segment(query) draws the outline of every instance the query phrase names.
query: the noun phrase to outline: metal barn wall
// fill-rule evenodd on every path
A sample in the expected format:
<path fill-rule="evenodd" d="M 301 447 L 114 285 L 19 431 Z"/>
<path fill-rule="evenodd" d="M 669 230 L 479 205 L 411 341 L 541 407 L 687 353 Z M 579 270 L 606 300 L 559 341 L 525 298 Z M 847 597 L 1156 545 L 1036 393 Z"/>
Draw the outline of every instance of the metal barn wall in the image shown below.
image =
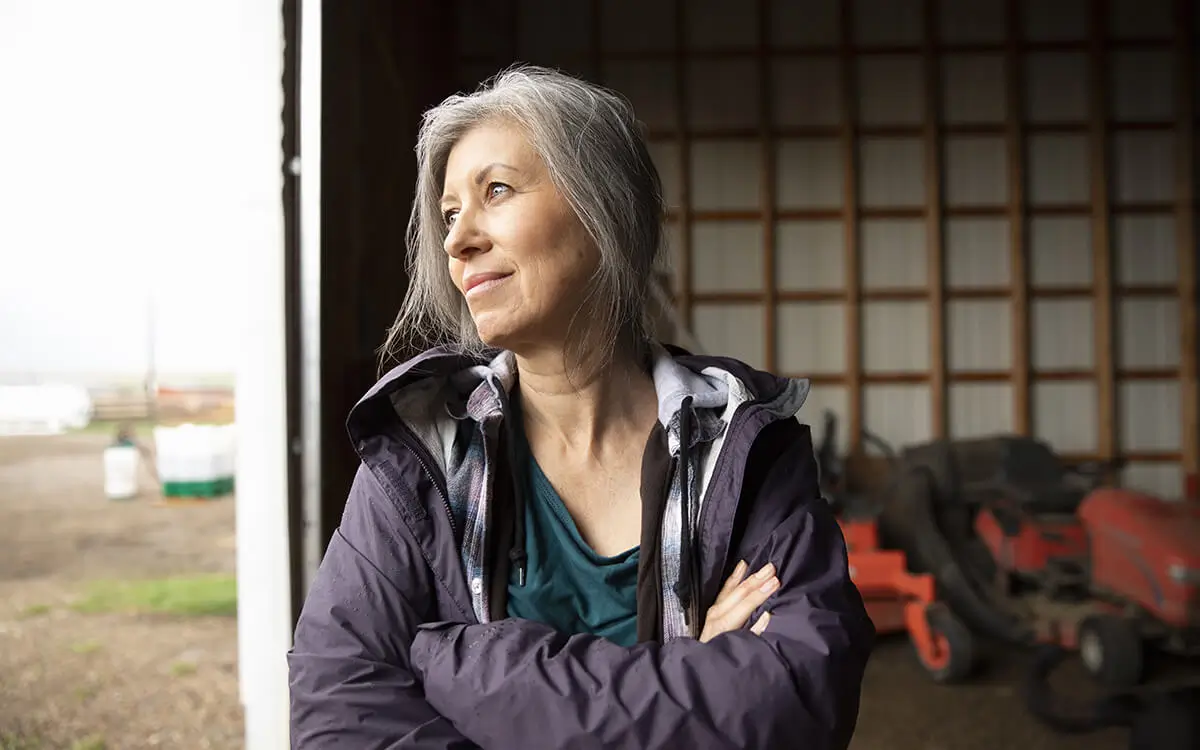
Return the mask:
<path fill-rule="evenodd" d="M 706 349 L 814 381 L 804 420 L 818 426 L 825 408 L 842 416 L 844 447 L 855 441 L 864 427 L 899 445 L 940 436 L 963 437 L 1010 430 L 1043 438 L 1072 459 L 1127 457 L 1126 484 L 1177 497 L 1183 470 L 1197 471 L 1194 162 L 1196 2 L 1172 0 L 1073 1 L 965 0 L 606 0 L 590 3 L 524 0 L 502 4 L 458 1 L 459 84 L 468 90 L 514 59 L 556 66 L 611 86 L 629 96 L 650 132 L 669 202 L 673 289 L 680 311 Z"/>

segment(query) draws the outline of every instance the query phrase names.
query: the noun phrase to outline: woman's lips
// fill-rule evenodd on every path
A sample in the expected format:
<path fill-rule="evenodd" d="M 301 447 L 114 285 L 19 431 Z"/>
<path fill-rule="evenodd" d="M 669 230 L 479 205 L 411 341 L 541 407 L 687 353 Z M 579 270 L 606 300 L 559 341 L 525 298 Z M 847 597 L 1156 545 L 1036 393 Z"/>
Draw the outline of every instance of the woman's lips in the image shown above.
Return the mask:
<path fill-rule="evenodd" d="M 465 296 L 472 297 L 489 292 L 500 285 L 512 275 L 505 273 L 481 273 L 467 277 L 464 282 Z"/>

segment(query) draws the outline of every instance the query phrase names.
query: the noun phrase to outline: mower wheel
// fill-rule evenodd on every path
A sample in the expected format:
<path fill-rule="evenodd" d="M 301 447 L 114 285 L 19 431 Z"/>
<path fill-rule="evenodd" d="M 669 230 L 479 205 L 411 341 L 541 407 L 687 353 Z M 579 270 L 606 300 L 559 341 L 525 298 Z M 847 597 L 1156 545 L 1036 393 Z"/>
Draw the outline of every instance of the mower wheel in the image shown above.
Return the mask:
<path fill-rule="evenodd" d="M 974 668 L 976 659 L 974 636 L 964 623 L 943 603 L 935 603 L 926 608 L 926 616 L 930 629 L 930 634 L 937 646 L 937 656 L 934 660 L 925 659 L 917 652 L 918 658 L 936 683 L 951 684 L 962 681 L 970 675 Z"/>
<path fill-rule="evenodd" d="M 1078 636 L 1080 658 L 1090 675 L 1107 687 L 1117 689 L 1131 688 L 1141 683 L 1143 668 L 1143 641 L 1135 625 L 1130 619 L 1114 615 L 1102 614 L 1089 616 L 1080 624 Z"/>

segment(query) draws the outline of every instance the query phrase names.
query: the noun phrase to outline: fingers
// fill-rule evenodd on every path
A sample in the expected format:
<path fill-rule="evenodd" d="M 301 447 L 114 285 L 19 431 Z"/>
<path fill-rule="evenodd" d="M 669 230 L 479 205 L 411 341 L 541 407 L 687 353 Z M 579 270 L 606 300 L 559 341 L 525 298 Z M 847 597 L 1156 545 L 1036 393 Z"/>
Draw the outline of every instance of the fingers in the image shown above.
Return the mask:
<path fill-rule="evenodd" d="M 717 601 L 720 601 L 722 597 L 727 595 L 741 583 L 748 569 L 746 562 L 742 560 L 736 566 L 718 594 Z"/>
<path fill-rule="evenodd" d="M 729 590 L 722 593 L 709 611 L 709 617 L 719 619 L 727 630 L 740 628 L 747 622 L 754 611 L 770 597 L 779 587 L 780 583 L 775 574 L 776 570 L 773 564 L 769 563 L 764 567 Z"/>
<path fill-rule="evenodd" d="M 766 629 L 769 623 L 771 617 L 770 612 L 764 612 L 750 629 L 755 634 L 761 636 Z"/>

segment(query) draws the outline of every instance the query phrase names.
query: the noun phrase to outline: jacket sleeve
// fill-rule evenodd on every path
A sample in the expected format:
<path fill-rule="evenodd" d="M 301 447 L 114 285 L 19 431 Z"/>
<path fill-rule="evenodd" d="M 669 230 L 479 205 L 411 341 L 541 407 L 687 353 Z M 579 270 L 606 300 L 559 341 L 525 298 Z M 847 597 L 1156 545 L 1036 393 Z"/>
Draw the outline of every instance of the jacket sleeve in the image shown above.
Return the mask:
<path fill-rule="evenodd" d="M 334 533 L 301 612 L 288 656 L 291 703 L 291 747 L 295 750 L 369 749 L 464 750 L 477 748 L 426 702 L 409 664 L 409 647 L 428 602 L 433 601 L 431 575 L 399 515 L 368 470 L 359 468 L 339 527 Z"/>
<path fill-rule="evenodd" d="M 665 645 L 645 643 L 626 648 L 592 635 L 567 636 L 539 623 L 510 619 L 484 625 L 436 624 L 424 625 L 413 643 L 413 663 L 423 680 L 427 701 L 482 747 L 624 748 L 639 749 L 691 747 L 759 749 L 793 747 L 815 750 L 845 750 L 856 727 L 862 679 L 875 634 L 858 591 L 850 579 L 844 537 L 825 501 L 820 498 L 812 446 L 806 431 L 770 463 L 758 492 L 750 528 L 766 529 L 739 551 L 754 570 L 771 560 L 778 568 L 781 587 L 764 607 L 773 615 L 762 637 L 744 630 L 723 634 L 706 643 L 683 637 Z"/>

